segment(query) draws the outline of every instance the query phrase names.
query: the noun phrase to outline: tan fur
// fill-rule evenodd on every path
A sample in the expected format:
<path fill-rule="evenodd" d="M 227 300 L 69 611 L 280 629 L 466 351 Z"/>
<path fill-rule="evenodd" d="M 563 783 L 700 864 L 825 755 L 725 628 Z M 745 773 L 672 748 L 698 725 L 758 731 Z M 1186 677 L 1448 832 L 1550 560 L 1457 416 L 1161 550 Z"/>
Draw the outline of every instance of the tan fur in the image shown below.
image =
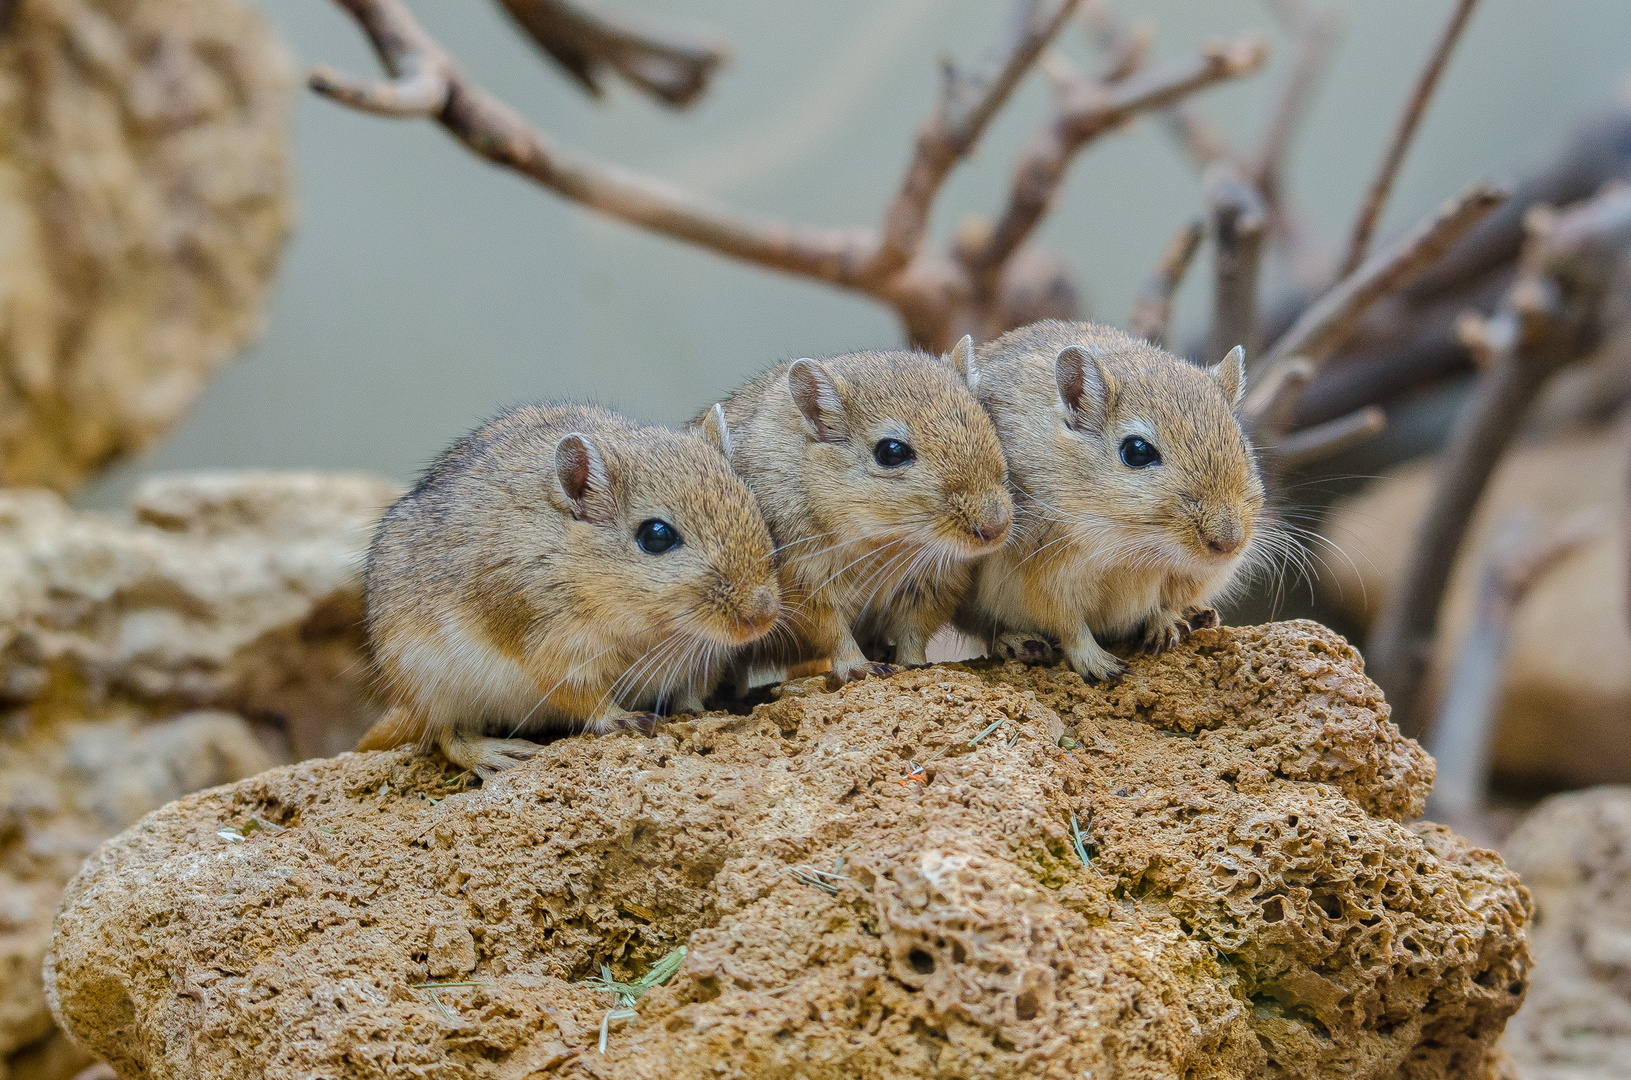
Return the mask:
<path fill-rule="evenodd" d="M 974 584 L 956 616 L 960 628 L 1007 655 L 1025 655 L 1047 638 L 1057 642 L 1083 678 L 1112 678 L 1124 667 L 1101 643 L 1137 636 L 1150 650 L 1172 645 L 1230 584 L 1248 557 L 1265 499 L 1253 450 L 1231 411 L 1245 389 L 1237 355 L 1204 370 L 1110 327 L 1049 320 L 1012 331 L 976 351 L 974 389 L 993 420 L 1007 457 L 1017 517 L 1013 535 L 1003 550 L 976 565 Z M 1070 345 L 1083 347 L 1103 365 L 1086 364 L 1088 391 L 1080 413 L 1066 407 L 1056 369 L 1057 359 Z M 1136 470 L 1121 463 L 1119 445 L 1129 434 L 1148 438 L 1161 453 L 1163 463 Z"/>
<path fill-rule="evenodd" d="M 801 663 L 831 659 L 834 682 L 859 678 L 882 667 L 871 661 L 890 645 L 899 664 L 923 664 L 928 637 L 948 621 L 968 584 L 970 562 L 1001 545 L 1013 519 L 1000 447 L 989 420 L 967 388 L 955 362 L 919 352 L 860 352 L 818 361 L 803 360 L 767 371 L 722 403 L 735 467 L 754 493 L 777 546 L 784 612 L 775 629 L 740 659 L 748 682 L 777 678 Z M 874 462 L 873 447 L 887 437 L 907 442 L 917 454 L 913 463 L 888 470 Z M 805 392 L 820 383 L 825 391 L 796 396 L 795 383 Z"/>
<path fill-rule="evenodd" d="M 371 649 L 394 706 L 360 744 L 372 750 L 416 742 L 486 776 L 530 755 L 537 747 L 512 736 L 574 726 L 598 733 L 622 727 L 649 729 L 659 704 L 694 711 L 722 673 L 727 656 L 768 630 L 779 607 L 770 538 L 751 496 L 715 446 L 698 436 L 638 424 L 605 410 L 585 406 L 544 404 L 515 407 L 458 441 L 386 515 L 376 534 L 367 570 L 367 615 Z M 635 531 L 649 518 L 662 518 L 679 530 L 681 545 L 654 556 L 636 546 Z M 568 462 L 584 461 L 586 485 L 574 501 L 557 447 L 568 447 Z"/>

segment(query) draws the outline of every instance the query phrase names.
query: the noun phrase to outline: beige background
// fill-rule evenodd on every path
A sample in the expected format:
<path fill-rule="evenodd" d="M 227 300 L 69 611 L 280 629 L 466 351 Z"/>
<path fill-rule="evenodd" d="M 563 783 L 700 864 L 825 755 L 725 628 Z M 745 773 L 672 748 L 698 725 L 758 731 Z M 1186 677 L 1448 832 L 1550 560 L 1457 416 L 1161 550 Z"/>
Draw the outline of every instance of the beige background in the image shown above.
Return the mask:
<path fill-rule="evenodd" d="M 185 427 L 155 454 L 102 483 L 89 498 L 112 501 L 144 470 L 210 467 L 362 467 L 407 479 L 458 433 L 505 404 L 540 397 L 595 398 L 652 420 L 679 421 L 761 366 L 784 357 L 898 342 L 893 314 L 863 299 L 736 264 L 596 218 L 474 158 L 429 124 L 362 117 L 303 93 L 297 105 L 302 209 L 265 339 L 219 377 Z M 761 0 L 614 0 L 625 9 L 721 30 L 737 55 L 700 107 L 680 114 L 661 109 L 617 86 L 598 104 L 577 92 L 484 0 L 411 0 L 418 15 L 474 75 L 565 143 L 683 183 L 734 204 L 814 224 L 873 224 L 904 167 L 913 132 L 935 99 L 937 58 L 946 53 L 972 64 L 990 53 L 1009 6 L 997 0 L 832 0 L 799 4 Z M 1631 5 L 1621 0 L 1484 0 L 1446 79 L 1385 219 L 1396 228 L 1469 181 L 1533 158 L 1595 104 L 1616 93 L 1631 62 Z M 1293 165 L 1293 189 L 1313 220 L 1334 238 L 1343 233 L 1409 82 L 1449 8 L 1449 0 L 1339 2 L 1346 30 Z M 1199 205 L 1198 181 L 1158 124 L 1107 137 L 1076 162 L 1044 238 L 1075 259 L 1097 316 L 1118 323 L 1162 244 Z M 1268 6 L 1244 0 L 1125 2 L 1123 11 L 1152 17 L 1161 28 L 1154 63 L 1181 60 L 1205 37 L 1262 29 L 1276 48 L 1268 73 L 1203 97 L 1203 106 L 1244 142 L 1290 57 Z M 944 237 L 962 214 L 997 208 L 1017 149 L 1047 114 L 1046 85 L 1033 75 L 971 164 L 954 174 L 933 226 Z M 327 0 L 260 0 L 303 67 L 321 61 L 369 74 L 378 69 L 355 26 Z M 1203 314 L 1198 274 L 1181 300 L 1180 320 L 1191 325 Z M 1085 34 L 1069 32 L 1065 50 L 1087 62 Z"/>

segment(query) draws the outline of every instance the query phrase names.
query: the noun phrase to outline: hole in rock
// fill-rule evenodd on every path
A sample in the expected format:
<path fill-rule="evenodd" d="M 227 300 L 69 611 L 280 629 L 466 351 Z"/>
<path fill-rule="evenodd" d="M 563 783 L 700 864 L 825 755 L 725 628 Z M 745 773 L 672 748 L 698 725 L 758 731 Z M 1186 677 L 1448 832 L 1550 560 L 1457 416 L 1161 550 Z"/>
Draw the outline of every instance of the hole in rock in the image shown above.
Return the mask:
<path fill-rule="evenodd" d="M 1261 916 L 1264 922 L 1271 923 L 1276 923 L 1283 920 L 1285 916 L 1283 901 L 1280 897 L 1272 897 L 1262 905 Z"/>
<path fill-rule="evenodd" d="M 914 948 L 908 954 L 907 959 L 909 964 L 916 973 L 924 975 L 932 974 L 935 970 L 936 966 L 934 959 L 929 953 L 922 949 Z"/>
<path fill-rule="evenodd" d="M 1039 1011 L 1039 1003 L 1035 991 L 1027 989 L 1015 998 L 1015 1011 L 1018 1019 L 1024 1021 L 1035 1019 Z"/>

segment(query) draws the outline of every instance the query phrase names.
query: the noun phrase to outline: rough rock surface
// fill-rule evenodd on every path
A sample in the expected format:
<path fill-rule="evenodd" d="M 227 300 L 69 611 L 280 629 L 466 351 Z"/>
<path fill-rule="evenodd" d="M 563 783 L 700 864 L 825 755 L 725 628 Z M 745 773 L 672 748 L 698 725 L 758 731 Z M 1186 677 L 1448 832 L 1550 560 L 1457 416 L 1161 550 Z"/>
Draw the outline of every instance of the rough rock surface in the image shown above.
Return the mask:
<path fill-rule="evenodd" d="M 184 416 L 213 372 L 258 332 L 292 213 L 289 124 L 292 84 L 289 60 L 257 11 L 236 0 L 28 0 L 5 3 L 0 40 L 0 484 L 30 484 L 70 491 L 103 466 L 151 443 Z"/>
<path fill-rule="evenodd" d="M 1207 631 L 1163 658 L 1139 659 L 1118 688 L 1090 688 L 1068 670 L 991 664 L 924 668 L 826 693 L 799 682 L 746 718 L 716 713 L 663 725 L 654 737 L 565 738 L 485 787 L 470 791 L 439 759 L 398 751 L 304 763 L 179 801 L 105 845 L 66 892 L 45 974 L 54 1012 L 67 1030 L 129 1080 L 272 1078 L 775 1077 L 1462 1077 L 1488 1070 L 1487 1049 L 1522 998 L 1528 970 L 1526 894 L 1498 857 L 1430 824 L 1412 824 L 1431 782 L 1432 762 L 1396 730 L 1352 648 L 1314 623 Z M 676 977 L 640 999 L 634 1020 L 612 1019 L 604 1057 L 595 1046 L 612 998 L 581 983 L 604 963 L 627 982 L 681 943 L 690 951 Z M 216 834 L 256 819 L 274 824 L 232 844 Z"/>
<path fill-rule="evenodd" d="M 1503 1043 L 1522 1080 L 1621 1080 L 1631 1073 L 1631 787 L 1605 787 L 1553 797 L 1538 805 L 1502 846 L 1513 868 L 1520 872 L 1534 899 L 1535 917 L 1531 934 L 1537 964 L 1527 1000 L 1508 1028 Z"/>
<path fill-rule="evenodd" d="M 48 945 L 53 916 L 63 887 L 100 843 L 153 809 L 193 791 L 252 775 L 273 764 L 240 717 L 218 712 L 194 712 L 157 725 L 115 720 L 30 726 L 12 723 L 0 745 L 0 1077 L 25 1071 L 10 1056 L 25 1049 L 31 1058 L 41 1058 L 52 1027 L 39 972 Z M 88 1063 L 81 1055 L 65 1062 L 70 1067 Z"/>
<path fill-rule="evenodd" d="M 373 523 L 399 490 L 389 482 L 366 475 L 250 472 L 161 476 L 145 481 L 132 496 L 133 520 L 69 510 L 57 496 L 42 490 L 0 490 L 0 705 L 29 705 L 34 715 L 89 716 L 109 700 L 137 705 L 156 719 L 188 708 L 221 707 L 271 724 L 287 738 L 289 760 L 347 749 L 370 720 L 361 625 L 360 565 Z"/>
<path fill-rule="evenodd" d="M 277 761 L 330 753 L 349 746 L 373 716 L 361 630 L 360 560 L 372 523 L 397 490 L 390 483 L 365 476 L 249 473 L 159 477 L 138 488 L 129 518 L 70 511 L 55 494 L 38 490 L 0 490 L 0 1080 L 59 1080 L 87 1060 L 52 1031 L 39 973 L 61 889 L 96 845 L 159 806 L 190 792 L 260 772 Z"/>
<path fill-rule="evenodd" d="M 1626 622 L 1627 530 L 1610 527 L 1603 537 L 1549 572 L 1530 593 L 1516 614 L 1493 752 L 1495 769 L 1508 777 L 1557 787 L 1631 781 L 1631 739 L 1625 738 L 1625 718 L 1631 715 L 1631 631 Z M 1456 655 L 1473 616 L 1481 556 L 1493 526 L 1508 514 L 1527 510 L 1541 523 L 1559 520 L 1572 512 L 1600 506 L 1610 522 L 1623 520 L 1627 510 L 1624 462 L 1631 451 L 1631 424 L 1619 428 L 1517 447 L 1502 461 L 1472 527 L 1465 555 L 1455 569 L 1443 611 L 1445 624 L 1434 660 L 1434 687 L 1440 687 L 1447 662 Z M 1325 555 L 1321 581 L 1325 596 L 1367 626 L 1401 574 L 1407 546 L 1431 496 L 1432 463 L 1405 466 L 1334 509 L 1322 530 L 1347 557 Z"/>

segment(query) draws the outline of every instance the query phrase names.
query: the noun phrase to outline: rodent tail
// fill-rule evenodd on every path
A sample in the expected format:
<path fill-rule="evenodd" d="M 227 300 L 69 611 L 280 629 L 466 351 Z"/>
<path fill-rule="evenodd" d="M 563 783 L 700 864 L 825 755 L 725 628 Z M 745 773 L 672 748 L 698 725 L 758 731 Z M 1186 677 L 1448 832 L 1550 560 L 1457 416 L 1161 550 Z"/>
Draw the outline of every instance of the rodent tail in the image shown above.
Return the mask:
<path fill-rule="evenodd" d="M 420 744 L 426 728 L 423 721 L 414 711 L 393 705 L 362 737 L 355 748 L 359 751 L 371 751 L 388 750 L 411 744 Z"/>

